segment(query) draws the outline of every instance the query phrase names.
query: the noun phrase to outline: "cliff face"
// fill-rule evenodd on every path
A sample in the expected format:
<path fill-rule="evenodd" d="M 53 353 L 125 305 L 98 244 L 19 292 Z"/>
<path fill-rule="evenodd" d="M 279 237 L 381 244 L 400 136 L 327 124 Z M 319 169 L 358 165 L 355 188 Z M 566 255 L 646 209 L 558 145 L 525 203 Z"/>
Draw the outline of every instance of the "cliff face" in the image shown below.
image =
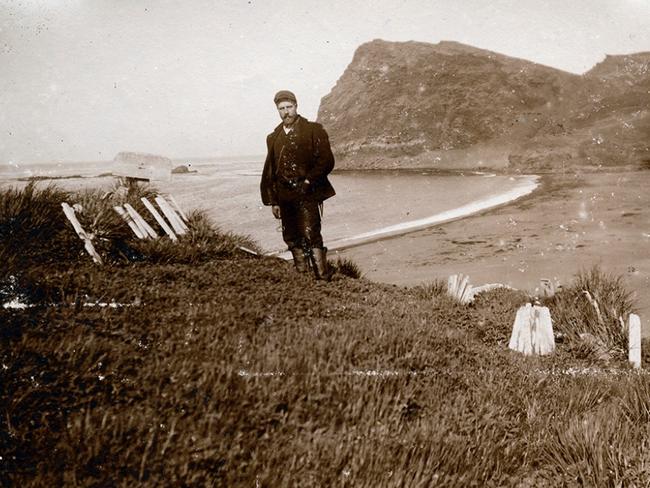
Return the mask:
<path fill-rule="evenodd" d="M 610 56 L 583 77 L 523 60 L 452 42 L 433 44 L 410 42 L 399 43 L 376 40 L 359 46 L 350 64 L 329 94 L 322 99 L 318 119 L 328 130 L 340 168 L 351 167 L 439 166 L 446 167 L 554 164 L 559 159 L 588 161 L 589 153 L 583 145 L 593 137 L 588 128 L 599 128 L 605 120 L 624 112 L 626 121 L 633 110 L 647 110 L 649 103 L 643 104 L 644 90 L 649 79 L 647 58 L 642 55 L 627 56 L 624 61 Z M 630 95 L 630 83 L 635 85 L 634 95 Z M 640 135 L 635 128 L 633 139 Z"/>

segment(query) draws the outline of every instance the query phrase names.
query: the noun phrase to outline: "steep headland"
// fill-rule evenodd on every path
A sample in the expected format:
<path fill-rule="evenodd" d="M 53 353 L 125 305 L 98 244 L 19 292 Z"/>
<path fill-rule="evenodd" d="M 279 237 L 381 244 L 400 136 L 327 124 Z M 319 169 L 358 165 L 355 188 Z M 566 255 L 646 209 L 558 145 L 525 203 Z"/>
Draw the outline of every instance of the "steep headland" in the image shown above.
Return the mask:
<path fill-rule="evenodd" d="M 340 168 L 419 167 L 461 168 L 474 167 L 551 170 L 566 166 L 643 165 L 650 159 L 650 110 L 650 86 L 649 53 L 609 56 L 587 73 L 579 75 L 455 42 L 426 43 L 374 41 L 359 46 L 350 64 L 329 94 L 322 99 L 318 119 L 329 131 Z"/>

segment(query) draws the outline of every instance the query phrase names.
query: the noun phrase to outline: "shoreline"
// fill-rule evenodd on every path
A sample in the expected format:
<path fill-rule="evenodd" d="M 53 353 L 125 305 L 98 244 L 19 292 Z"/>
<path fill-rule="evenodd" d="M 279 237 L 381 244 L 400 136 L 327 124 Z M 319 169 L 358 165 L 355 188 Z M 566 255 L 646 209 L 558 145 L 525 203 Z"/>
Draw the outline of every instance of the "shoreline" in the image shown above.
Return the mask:
<path fill-rule="evenodd" d="M 487 185 L 488 191 L 471 191 L 472 186 L 458 188 L 460 198 L 456 198 L 452 192 L 446 198 L 447 205 L 437 205 L 440 193 L 422 193 L 412 206 L 407 206 L 405 212 L 397 212 L 388 210 L 392 217 L 356 223 L 358 219 L 346 209 L 340 208 L 338 221 L 343 223 L 330 237 L 325 236 L 325 243 L 330 250 L 337 251 L 396 236 L 407 234 L 479 213 L 504 205 L 509 205 L 539 189 L 541 178 L 537 175 L 511 175 L 500 184 Z M 55 184 L 64 189 L 74 191 L 89 187 L 107 188 L 113 186 L 115 179 L 105 174 L 94 176 L 85 176 L 76 174 L 43 176 L 26 179 L 22 178 L 0 182 L 0 188 L 6 186 L 25 186 L 31 181 L 42 185 Z M 185 174 L 168 182 L 152 182 L 160 191 L 173 193 L 184 208 L 203 207 L 203 201 L 195 198 L 197 184 L 202 195 L 209 191 L 206 182 L 190 181 Z M 489 172 L 455 172 L 443 171 L 445 175 L 471 176 L 475 178 L 493 178 L 496 174 Z M 264 221 L 256 237 L 259 242 L 275 242 L 276 234 L 267 232 Z M 283 242 L 277 245 L 267 246 L 265 254 L 273 256 L 288 255 Z M 241 201 L 238 205 L 243 208 L 256 210 L 257 201 L 243 201 L 238 194 L 231 194 Z M 401 172 L 418 175 L 423 170 L 390 170 L 390 173 Z M 216 173 L 208 176 L 223 184 L 223 176 Z M 252 175 L 248 169 L 236 172 L 240 176 Z M 382 214 L 380 199 L 376 205 L 375 212 Z M 254 195 L 256 189 L 250 185 L 244 189 Z M 208 212 L 217 213 L 214 208 L 208 208 Z M 227 188 L 223 191 L 228 195 L 232 193 Z M 426 173 L 439 173 L 433 169 Z M 401 190 L 408 192 L 408 186 Z M 235 232 L 242 230 L 234 227 Z M 369 170 L 374 174 L 378 170 Z M 251 212 L 253 220 L 256 216 Z"/>
<path fill-rule="evenodd" d="M 543 177 L 533 174 L 526 175 L 511 175 L 510 180 L 517 180 L 514 187 L 504 192 L 492 193 L 454 208 L 416 219 L 376 228 L 359 233 L 326 241 L 327 248 L 331 251 L 340 251 L 382 240 L 405 235 L 435 226 L 459 220 L 503 206 L 511 205 L 515 202 L 536 192 L 543 186 Z M 5 181 L 0 187 L 7 185 L 14 186 L 23 186 L 31 181 L 42 184 L 55 183 L 68 190 L 77 190 L 91 186 L 104 187 L 113 183 L 113 179 L 106 177 L 111 175 L 84 176 L 76 175 L 53 175 L 27 178 L 18 178 Z M 264 254 L 290 259 L 290 255 L 286 249 L 271 250 Z M 468 172 L 473 175 L 487 178 L 496 176 L 492 173 L 482 172 Z M 453 173 L 445 170 L 444 174 Z M 161 189 L 170 185 L 164 184 Z M 393 172 L 403 170 L 389 170 Z M 466 171 L 459 174 L 469 173 Z M 374 172 L 377 170 L 368 170 Z"/>
<path fill-rule="evenodd" d="M 352 236 L 325 242 L 328 252 L 338 253 L 347 250 L 360 247 L 388 239 L 397 239 L 413 233 L 464 219 L 503 207 L 511 205 L 533 195 L 544 188 L 545 177 L 538 175 L 537 174 L 511 176 L 523 180 L 523 184 L 506 192 L 492 195 L 446 211 L 440 212 L 428 217 L 384 227 Z M 266 255 L 287 260 L 292 260 L 291 252 L 285 250 L 267 252 Z M 486 173 L 486 177 L 492 175 Z"/>
<path fill-rule="evenodd" d="M 336 251 L 337 257 L 353 260 L 370 280 L 402 286 L 415 286 L 460 273 L 469 276 L 472 286 L 497 282 L 534 294 L 541 293 L 540 280 L 547 279 L 560 284 L 569 284 L 579 272 L 598 266 L 605 272 L 621 278 L 635 301 L 637 311 L 641 317 L 644 337 L 650 335 L 650 195 L 647 191 L 650 180 L 650 171 L 613 172 L 601 173 L 543 174 L 539 190 L 514 202 L 435 226 Z"/>
<path fill-rule="evenodd" d="M 458 220 L 506 205 L 510 205 L 521 199 L 532 194 L 543 187 L 542 178 L 538 175 L 522 175 L 512 178 L 524 179 L 524 184 L 508 191 L 477 200 L 453 209 L 437 213 L 431 216 L 402 223 L 384 227 L 350 237 L 335 240 L 327 243 L 327 248 L 332 251 L 339 251 L 385 239 L 402 236 L 409 233 Z"/>

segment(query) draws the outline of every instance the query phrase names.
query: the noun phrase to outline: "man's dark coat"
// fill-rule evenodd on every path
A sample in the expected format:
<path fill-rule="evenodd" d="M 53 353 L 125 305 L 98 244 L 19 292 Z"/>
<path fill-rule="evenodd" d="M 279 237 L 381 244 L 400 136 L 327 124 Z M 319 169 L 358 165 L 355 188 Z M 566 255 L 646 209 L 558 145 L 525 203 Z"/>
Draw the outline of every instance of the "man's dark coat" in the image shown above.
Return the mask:
<path fill-rule="evenodd" d="M 335 191 L 327 177 L 334 167 L 334 157 L 331 150 L 328 136 L 321 124 L 308 121 L 299 115 L 294 126 L 297 138 L 297 149 L 296 160 L 298 165 L 297 170 L 299 177 L 298 185 L 292 196 L 296 199 L 307 199 L 320 202 L 335 195 Z M 263 205 L 279 205 L 281 196 L 293 191 L 285 187 L 279 188 L 283 183 L 278 179 L 277 171 L 280 155 L 275 143 L 283 128 L 282 122 L 267 137 L 267 156 L 265 162 L 260 187 Z M 305 192 L 301 184 L 306 178 L 310 183 Z"/>

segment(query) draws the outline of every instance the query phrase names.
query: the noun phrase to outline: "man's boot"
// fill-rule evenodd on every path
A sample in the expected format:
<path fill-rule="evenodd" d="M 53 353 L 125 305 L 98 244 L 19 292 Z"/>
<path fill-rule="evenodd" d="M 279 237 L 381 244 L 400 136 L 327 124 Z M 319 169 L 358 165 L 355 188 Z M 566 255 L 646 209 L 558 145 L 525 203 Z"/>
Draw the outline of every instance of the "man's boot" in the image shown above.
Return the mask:
<path fill-rule="evenodd" d="M 300 273 L 304 273 L 308 271 L 308 261 L 303 249 L 299 247 L 295 247 L 290 249 L 292 254 L 295 267 L 296 271 Z"/>
<path fill-rule="evenodd" d="M 329 268 L 326 257 L 327 248 L 312 248 L 312 257 L 313 267 L 315 275 L 318 280 L 330 281 L 333 274 L 333 271 Z"/>

